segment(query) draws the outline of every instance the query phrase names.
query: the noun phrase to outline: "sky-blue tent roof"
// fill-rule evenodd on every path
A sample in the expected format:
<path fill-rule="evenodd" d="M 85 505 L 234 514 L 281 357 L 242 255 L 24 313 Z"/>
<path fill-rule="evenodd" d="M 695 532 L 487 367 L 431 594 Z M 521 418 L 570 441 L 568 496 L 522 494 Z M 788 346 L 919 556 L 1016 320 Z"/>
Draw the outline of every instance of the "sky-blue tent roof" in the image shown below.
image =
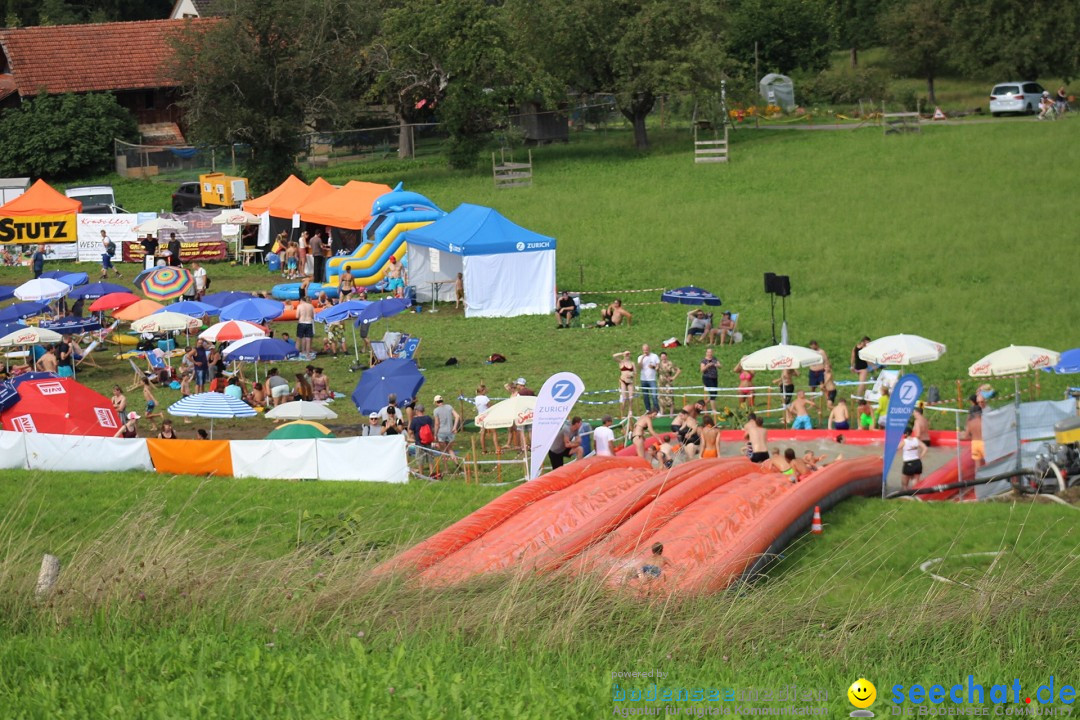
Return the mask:
<path fill-rule="evenodd" d="M 404 240 L 411 245 L 436 248 L 441 251 L 465 256 L 488 255 L 518 252 L 532 252 L 556 249 L 556 240 L 521 227 L 506 218 L 492 208 L 464 203 L 449 214 L 424 227 L 406 232 Z"/>

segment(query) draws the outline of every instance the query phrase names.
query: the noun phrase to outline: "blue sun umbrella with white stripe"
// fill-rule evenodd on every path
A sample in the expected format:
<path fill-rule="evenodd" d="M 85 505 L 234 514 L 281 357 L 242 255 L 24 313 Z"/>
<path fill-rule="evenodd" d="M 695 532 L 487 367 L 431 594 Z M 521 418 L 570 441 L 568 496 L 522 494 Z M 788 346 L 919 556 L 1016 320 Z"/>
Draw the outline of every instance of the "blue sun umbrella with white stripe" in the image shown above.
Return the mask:
<path fill-rule="evenodd" d="M 253 408 L 240 400 L 221 393 L 213 392 L 205 392 L 185 397 L 168 408 L 169 415 L 180 417 L 194 417 L 207 418 L 211 419 L 210 437 L 213 438 L 213 419 L 247 418 L 254 417 L 257 413 Z"/>

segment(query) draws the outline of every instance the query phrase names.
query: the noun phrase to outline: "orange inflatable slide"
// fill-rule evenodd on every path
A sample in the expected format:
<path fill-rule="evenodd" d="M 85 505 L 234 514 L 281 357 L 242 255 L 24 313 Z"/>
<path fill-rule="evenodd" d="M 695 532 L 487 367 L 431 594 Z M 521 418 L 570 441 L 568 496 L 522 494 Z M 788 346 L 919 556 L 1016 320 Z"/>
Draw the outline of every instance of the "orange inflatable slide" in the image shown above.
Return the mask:
<path fill-rule="evenodd" d="M 882 458 L 864 457 L 837 462 L 794 483 L 789 475 L 761 472 L 759 467 L 742 458 L 698 460 L 656 472 L 639 458 L 607 457 L 574 462 L 504 494 L 478 511 L 377 567 L 378 574 L 394 571 L 411 573 L 419 583 L 430 586 L 452 585 L 486 573 L 505 571 L 549 572 L 598 573 L 608 585 L 655 588 L 689 593 L 719 591 L 741 578 L 753 576 L 798 534 L 808 529 L 815 505 L 825 510 L 853 494 L 878 495 L 881 489 Z M 648 577 L 639 570 L 651 562 L 651 545 L 663 542 L 664 569 L 659 577 Z"/>

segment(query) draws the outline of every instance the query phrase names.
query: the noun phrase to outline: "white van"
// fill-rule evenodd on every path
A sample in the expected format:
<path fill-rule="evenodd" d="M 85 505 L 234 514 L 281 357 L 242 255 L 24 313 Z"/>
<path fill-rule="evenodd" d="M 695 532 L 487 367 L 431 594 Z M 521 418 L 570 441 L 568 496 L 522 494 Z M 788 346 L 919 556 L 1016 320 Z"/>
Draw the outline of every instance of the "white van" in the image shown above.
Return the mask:
<path fill-rule="evenodd" d="M 70 198 L 80 200 L 83 204 L 82 212 L 90 214 L 114 214 L 126 212 L 116 205 L 114 190 L 111 186 L 82 186 L 80 187 L 72 187 L 65 190 L 65 195 Z"/>

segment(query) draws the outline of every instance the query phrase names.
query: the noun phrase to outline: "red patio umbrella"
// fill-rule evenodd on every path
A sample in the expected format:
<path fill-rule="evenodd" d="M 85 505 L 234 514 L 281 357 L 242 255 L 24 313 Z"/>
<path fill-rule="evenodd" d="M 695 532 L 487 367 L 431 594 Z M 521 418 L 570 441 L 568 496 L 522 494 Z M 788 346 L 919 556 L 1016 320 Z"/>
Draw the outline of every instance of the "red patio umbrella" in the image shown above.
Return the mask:
<path fill-rule="evenodd" d="M 109 293 L 97 299 L 90 305 L 89 310 L 93 312 L 115 310 L 126 307 L 140 300 L 138 296 L 128 292 L 116 292 Z"/>
<path fill-rule="evenodd" d="M 0 425 L 4 430 L 56 434 L 113 437 L 121 424 L 108 398 L 70 378 L 55 377 L 20 382 L 17 387 L 19 400 L 0 414 Z"/>

